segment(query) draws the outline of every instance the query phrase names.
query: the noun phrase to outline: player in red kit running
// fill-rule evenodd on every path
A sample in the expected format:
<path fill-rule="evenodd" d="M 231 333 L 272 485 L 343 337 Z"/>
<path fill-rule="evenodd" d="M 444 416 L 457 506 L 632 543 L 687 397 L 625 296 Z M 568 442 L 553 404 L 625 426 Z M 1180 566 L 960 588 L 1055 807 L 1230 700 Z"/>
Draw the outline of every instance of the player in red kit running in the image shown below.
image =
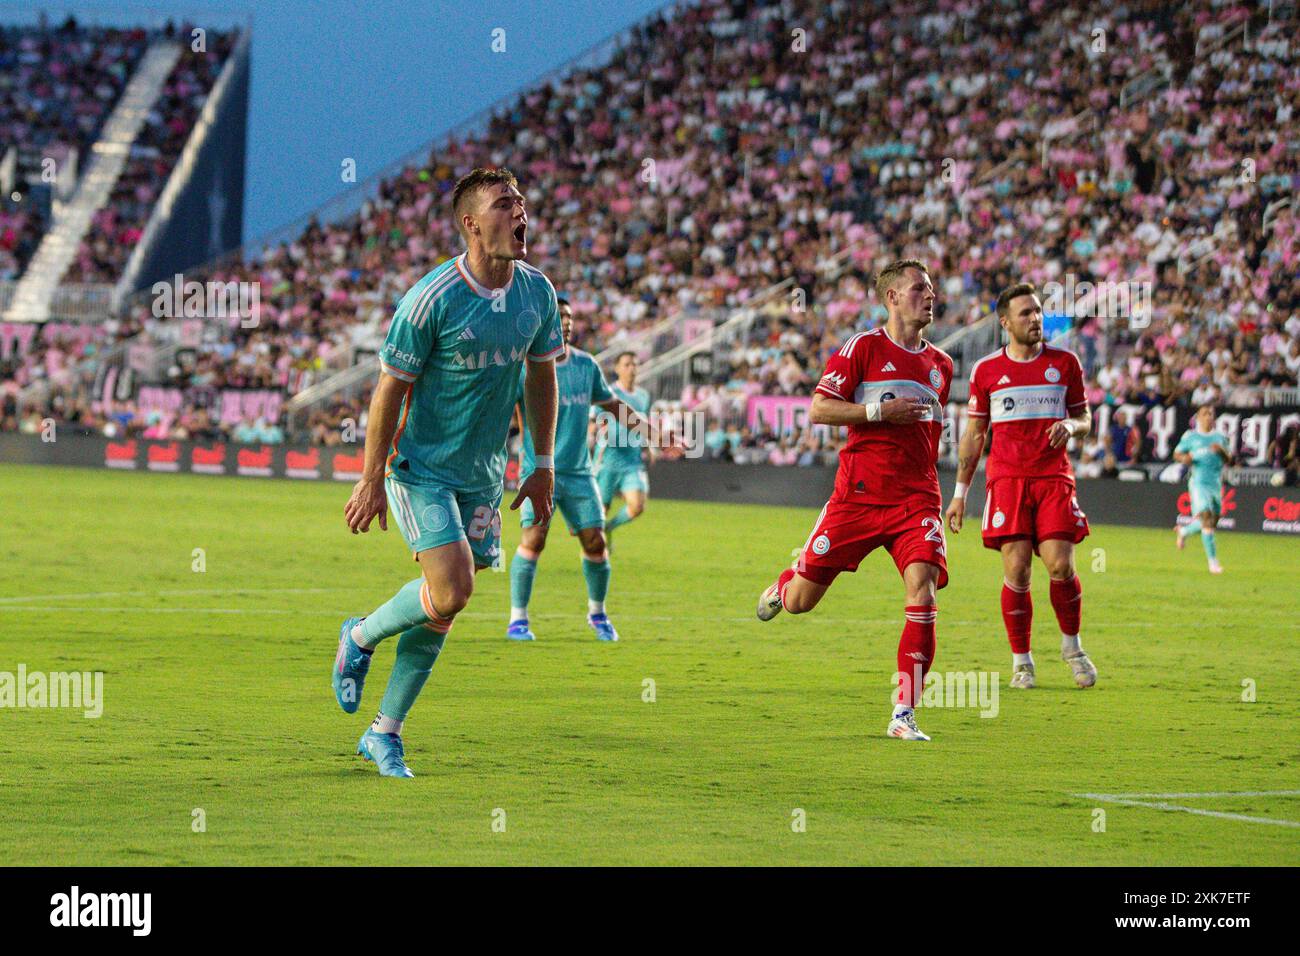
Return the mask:
<path fill-rule="evenodd" d="M 984 546 L 1002 552 L 1004 576 L 1001 599 L 1003 617 L 1013 654 L 1012 688 L 1034 688 L 1035 670 L 1030 648 L 1032 609 L 1030 582 L 1033 553 L 1039 553 L 1050 576 L 1050 597 L 1061 631 L 1061 653 L 1080 689 L 1095 685 L 1098 671 L 1080 645 L 1081 587 L 1075 568 L 1074 548 L 1089 532 L 1087 519 L 1080 508 L 1066 446 L 1070 439 L 1086 437 L 1091 427 L 1091 414 L 1085 398 L 1081 365 L 1074 353 L 1044 344 L 1042 307 L 1032 284 L 1022 283 L 1006 288 L 997 299 L 998 320 L 1010 339 L 1008 346 L 977 362 L 972 369 L 967 424 L 959 443 L 957 485 L 946 513 L 950 530 L 958 534 L 964 520 L 967 489 L 983 452 L 989 427 L 993 428 L 993 441 L 986 468 L 987 495 L 982 524 Z"/>
<path fill-rule="evenodd" d="M 886 267 L 876 279 L 876 295 L 889 312 L 885 326 L 851 336 L 831 358 L 815 391 L 810 416 L 812 423 L 847 427 L 849 438 L 841 453 L 833 495 L 823 509 L 796 562 L 760 595 L 758 619 L 768 621 L 783 609 L 797 615 L 815 607 L 840 571 L 856 571 L 861 559 L 880 546 L 888 551 L 902 576 L 906 593 L 905 622 L 897 653 L 898 694 L 887 735 L 906 740 L 930 740 L 917 728 L 914 712 L 935 653 L 936 591 L 947 585 L 946 557 L 936 460 L 953 370 L 952 358 L 922 338 L 922 331 L 933 322 L 935 292 L 924 263 L 903 259 Z"/>

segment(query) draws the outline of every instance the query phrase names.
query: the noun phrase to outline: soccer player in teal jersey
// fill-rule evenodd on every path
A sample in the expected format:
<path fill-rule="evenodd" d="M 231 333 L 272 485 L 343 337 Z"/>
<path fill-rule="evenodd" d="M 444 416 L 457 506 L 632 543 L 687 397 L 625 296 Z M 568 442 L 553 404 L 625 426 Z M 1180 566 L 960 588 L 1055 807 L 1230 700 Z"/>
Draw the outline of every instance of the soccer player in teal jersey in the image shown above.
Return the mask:
<path fill-rule="evenodd" d="M 1211 574 L 1221 574 L 1223 569 L 1217 558 L 1215 531 L 1222 509 L 1222 473 L 1224 466 L 1231 461 L 1224 436 L 1214 429 L 1215 412 L 1212 406 L 1206 405 L 1198 409 L 1195 418 L 1196 427 L 1185 432 L 1179 441 L 1173 453 L 1175 460 L 1189 468 L 1188 479 L 1192 518 L 1188 524 L 1176 528 L 1177 545 L 1180 550 L 1184 548 L 1186 536 L 1199 530 Z"/>
<path fill-rule="evenodd" d="M 401 736 L 404 720 L 429 675 L 456 616 L 469 602 L 476 571 L 498 564 L 505 445 L 521 373 L 525 381 L 529 429 L 538 452 L 535 467 L 510 508 L 527 501 L 544 521 L 552 508 L 554 429 L 558 407 L 554 361 L 564 349 L 554 287 L 540 271 L 524 263 L 528 219 L 515 177 L 506 170 L 477 169 L 458 181 L 452 197 L 453 215 L 468 251 L 422 277 L 399 302 L 381 353 L 381 372 L 369 409 L 363 472 L 344 510 L 352 533 L 366 532 L 374 518 L 385 531 L 389 504 L 421 572 L 369 616 L 347 619 L 341 627 L 332 678 L 336 700 L 346 713 L 356 712 L 373 651 L 384 639 L 400 635 L 392 672 L 376 718 L 358 742 L 358 753 L 377 764 L 383 776 L 409 777 Z"/>
<path fill-rule="evenodd" d="M 605 609 L 611 572 L 604 530 L 604 506 L 593 475 L 588 443 L 589 412 L 595 407 L 619 414 L 622 403 L 611 390 L 593 356 L 568 344 L 572 322 L 572 308 L 564 298 L 558 299 L 565 352 L 556 362 L 559 408 L 556 431 L 554 508 L 562 514 L 571 532 L 579 538 L 582 551 L 582 567 L 588 595 L 588 624 L 602 641 L 618 641 L 618 635 Z M 526 501 L 521 512 L 522 540 L 511 563 L 511 608 L 506 637 L 525 642 L 537 639 L 528 621 L 528 608 L 539 558 L 546 543 L 550 523 L 540 520 Z M 536 455 L 530 433 L 524 431 L 520 474 L 526 480 L 535 468 Z M 625 421 L 633 428 L 641 427 L 641 420 L 631 408 L 621 409 Z M 527 399 L 521 382 L 519 397 L 526 407 Z"/>
<path fill-rule="evenodd" d="M 605 437 L 600 442 L 597 453 L 597 480 L 604 509 L 608 510 L 616 495 L 621 495 L 626 503 L 606 524 L 609 533 L 643 513 L 648 493 L 648 474 L 643 461 L 644 441 L 611 418 L 606 421 Z M 616 383 L 613 387 L 614 395 L 644 418 L 648 418 L 650 406 L 650 393 L 636 385 L 638 362 L 636 355 L 631 351 L 620 353 L 615 362 Z"/>

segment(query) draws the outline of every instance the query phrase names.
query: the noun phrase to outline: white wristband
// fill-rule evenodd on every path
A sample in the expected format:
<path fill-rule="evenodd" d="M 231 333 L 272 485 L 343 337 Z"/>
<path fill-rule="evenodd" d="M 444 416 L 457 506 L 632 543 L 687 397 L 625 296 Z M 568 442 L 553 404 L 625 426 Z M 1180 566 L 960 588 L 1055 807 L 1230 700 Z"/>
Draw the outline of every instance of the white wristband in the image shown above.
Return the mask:
<path fill-rule="evenodd" d="M 881 420 L 881 404 L 876 402 L 865 403 L 866 417 L 868 422 L 877 422 Z"/>
<path fill-rule="evenodd" d="M 534 459 L 534 465 L 535 469 L 543 469 L 554 470 L 554 460 L 553 455 L 536 455 Z"/>
<path fill-rule="evenodd" d="M 962 482 L 957 482 L 955 486 L 953 497 L 962 499 L 964 501 L 966 498 L 969 487 L 968 483 Z"/>

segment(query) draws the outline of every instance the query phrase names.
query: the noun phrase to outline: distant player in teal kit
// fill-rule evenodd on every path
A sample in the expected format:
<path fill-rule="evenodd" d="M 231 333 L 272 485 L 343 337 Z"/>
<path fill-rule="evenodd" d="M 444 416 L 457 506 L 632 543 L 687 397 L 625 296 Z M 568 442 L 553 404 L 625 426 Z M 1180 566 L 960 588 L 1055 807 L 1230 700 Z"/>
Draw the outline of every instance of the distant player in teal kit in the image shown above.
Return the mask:
<path fill-rule="evenodd" d="M 558 301 L 565 352 L 555 363 L 559 395 L 559 409 L 556 431 L 554 505 L 581 544 L 583 573 L 588 593 L 588 624 L 602 641 L 618 641 L 618 635 L 605 609 L 611 571 L 604 529 L 604 507 L 593 473 L 588 443 L 589 414 L 594 406 L 619 415 L 621 402 L 611 390 L 593 356 L 568 344 L 572 321 L 571 305 L 562 297 Z M 527 615 L 539 559 L 550 528 L 546 518 L 539 519 L 527 501 L 521 510 L 522 540 L 511 563 L 511 608 L 506 637 L 525 642 L 536 639 Z M 525 429 L 520 473 L 525 482 L 534 471 L 536 457 L 531 436 Z M 641 419 L 630 409 L 621 410 L 625 421 L 637 429 Z M 522 380 L 518 396 L 526 409 L 528 400 Z"/>
<path fill-rule="evenodd" d="M 1199 530 L 1211 574 L 1221 574 L 1223 569 L 1217 558 L 1215 530 L 1222 513 L 1222 470 L 1231 460 L 1224 436 L 1214 429 L 1215 413 L 1211 406 L 1206 405 L 1198 409 L 1195 418 L 1196 427 L 1184 432 L 1174 451 L 1175 460 L 1188 467 L 1188 486 L 1190 495 L 1192 520 L 1187 524 L 1176 528 L 1178 549 L 1185 548 L 1185 537 Z"/>
<path fill-rule="evenodd" d="M 358 742 L 357 753 L 376 763 L 382 776 L 409 777 L 401 735 L 405 718 L 428 678 L 454 620 L 470 599 L 476 571 L 498 564 L 505 444 L 522 373 L 528 408 L 528 428 L 537 452 L 534 468 L 510 508 L 526 501 L 541 521 L 550 518 L 554 477 L 553 447 L 558 398 L 554 361 L 564 351 L 556 293 L 548 278 L 525 262 L 528 216 L 515 177 L 506 170 L 477 169 L 457 182 L 452 197 L 453 215 L 468 251 L 422 277 L 398 304 L 381 353 L 381 371 L 369 409 L 363 472 L 344 509 L 352 533 L 366 532 L 375 518 L 386 531 L 389 504 L 421 573 L 365 618 L 348 618 L 341 627 L 331 679 L 337 702 L 347 714 L 357 711 L 374 650 L 384 639 L 400 635 L 392 672 L 376 718 Z"/>
<path fill-rule="evenodd" d="M 648 492 L 648 475 L 643 459 L 645 444 L 642 436 L 628 430 L 611 417 L 606 417 L 606 427 L 597 449 L 597 479 L 603 507 L 607 512 L 616 495 L 621 495 L 626 503 L 607 523 L 607 531 L 612 533 L 615 529 L 639 516 L 644 510 Z M 629 351 L 619 354 L 614 365 L 617 381 L 613 388 L 614 395 L 646 420 L 650 414 L 650 393 L 636 385 L 638 362 L 636 355 Z"/>

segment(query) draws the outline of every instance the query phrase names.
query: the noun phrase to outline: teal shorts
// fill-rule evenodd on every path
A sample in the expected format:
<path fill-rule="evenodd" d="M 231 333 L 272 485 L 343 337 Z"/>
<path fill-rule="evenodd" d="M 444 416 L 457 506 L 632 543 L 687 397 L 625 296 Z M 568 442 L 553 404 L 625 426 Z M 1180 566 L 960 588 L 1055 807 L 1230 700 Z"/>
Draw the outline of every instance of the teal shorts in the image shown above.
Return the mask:
<path fill-rule="evenodd" d="M 499 508 L 502 497 L 502 486 L 464 491 L 443 486 L 405 483 L 388 476 L 384 481 L 390 508 L 405 539 L 414 554 L 461 540 L 468 540 L 476 567 L 497 567 L 501 561 L 500 546 L 501 522 Z"/>
<path fill-rule="evenodd" d="M 594 527 L 604 527 L 604 511 L 595 479 L 589 474 L 556 474 L 553 499 L 555 510 L 562 514 L 571 533 Z M 526 499 L 521 505 L 521 527 L 531 527 L 536 523 L 531 501 Z"/>
<path fill-rule="evenodd" d="M 1206 511 L 1212 511 L 1216 517 L 1222 514 L 1222 487 L 1208 487 L 1193 483 L 1189 483 L 1191 513 L 1194 518 Z"/>
<path fill-rule="evenodd" d="M 597 479 L 602 505 L 607 508 L 617 494 L 638 491 L 648 495 L 649 486 L 647 469 L 640 465 L 630 467 L 611 463 L 604 466 L 597 475 Z"/>

